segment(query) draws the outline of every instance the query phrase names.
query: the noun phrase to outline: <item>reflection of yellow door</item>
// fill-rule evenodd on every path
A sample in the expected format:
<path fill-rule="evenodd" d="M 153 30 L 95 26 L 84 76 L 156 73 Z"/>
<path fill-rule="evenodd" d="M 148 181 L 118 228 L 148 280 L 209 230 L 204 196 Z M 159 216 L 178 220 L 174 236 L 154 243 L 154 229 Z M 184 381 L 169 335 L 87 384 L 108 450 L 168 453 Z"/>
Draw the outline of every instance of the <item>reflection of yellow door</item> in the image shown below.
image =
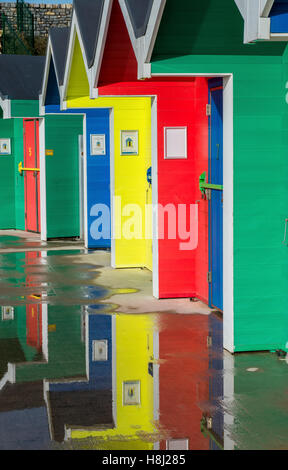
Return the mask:
<path fill-rule="evenodd" d="M 117 315 L 116 320 L 116 343 L 112 346 L 116 347 L 116 369 L 113 374 L 116 379 L 116 392 L 115 396 L 116 408 L 114 412 L 115 428 L 103 430 L 85 430 L 80 426 L 79 430 L 74 429 L 70 430 L 72 439 L 84 439 L 88 437 L 94 437 L 97 448 L 101 449 L 116 450 L 153 449 L 153 439 L 148 438 L 156 432 L 154 424 L 153 377 L 149 374 L 148 367 L 153 358 L 153 318 L 148 315 L 133 316 L 129 315 Z M 129 397 L 129 389 L 134 391 Z M 147 433 L 147 441 L 142 437 Z"/>

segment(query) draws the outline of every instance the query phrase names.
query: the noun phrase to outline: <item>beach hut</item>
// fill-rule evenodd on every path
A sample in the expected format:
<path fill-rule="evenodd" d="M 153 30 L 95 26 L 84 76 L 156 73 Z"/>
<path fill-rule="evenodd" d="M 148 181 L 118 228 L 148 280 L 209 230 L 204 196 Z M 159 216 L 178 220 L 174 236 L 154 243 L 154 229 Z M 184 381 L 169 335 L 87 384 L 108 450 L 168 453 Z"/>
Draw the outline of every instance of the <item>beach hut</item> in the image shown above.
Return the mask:
<path fill-rule="evenodd" d="M 40 89 L 44 65 L 44 57 L 39 57 L 15 55 L 0 55 L 0 62 L 1 73 L 0 78 L 0 166 L 1 182 L 0 186 L 1 202 L 0 229 L 15 229 L 36 232 L 41 232 L 40 171 L 38 94 Z"/>
<path fill-rule="evenodd" d="M 59 136 L 59 140 L 62 144 L 62 151 L 57 159 L 46 156 L 47 184 L 56 184 L 64 173 L 68 179 L 67 168 L 71 169 L 71 145 L 73 145 L 74 164 L 73 171 L 69 171 L 70 185 L 66 185 L 66 193 L 64 199 L 62 194 L 55 195 L 51 194 L 50 212 L 47 205 L 47 237 L 53 236 L 64 224 L 67 230 L 71 223 L 75 228 L 80 226 L 80 238 L 84 239 L 86 247 L 93 248 L 111 248 L 111 238 L 109 228 L 101 238 L 93 227 L 97 214 L 97 204 L 105 205 L 110 211 L 110 192 L 109 188 L 110 176 L 110 109 L 84 109 L 80 107 L 76 109 L 65 109 L 67 106 L 60 106 L 65 71 L 66 57 L 69 40 L 69 28 L 51 28 L 49 35 L 46 59 L 46 63 L 40 100 L 41 115 L 45 115 L 46 129 L 46 148 L 54 148 L 55 136 Z M 87 10 L 79 7 L 75 1 L 72 19 L 72 25 L 78 30 L 83 32 L 83 45 L 85 57 L 93 52 L 93 46 L 96 40 L 94 35 L 89 35 L 83 23 L 82 16 L 86 19 Z M 89 21 L 93 20 L 93 26 L 96 30 L 95 36 L 97 37 L 97 20 L 100 13 L 96 7 L 96 16 L 91 11 L 88 17 Z M 72 133 L 77 126 L 77 139 L 72 140 L 67 133 Z M 87 200 L 84 196 L 84 181 L 87 186 Z M 69 199 L 70 201 L 68 213 L 64 211 Z M 64 171 L 55 173 L 55 165 Z M 110 227 L 110 214 L 107 221 Z M 64 220 L 61 216 L 65 212 Z M 78 42 L 76 47 L 80 47 Z"/>
<path fill-rule="evenodd" d="M 287 69 L 285 57 L 286 44 L 282 42 L 243 44 L 243 18 L 235 2 L 204 1 L 201 7 L 185 0 L 179 5 L 172 1 L 139 2 L 117 0 L 105 3 L 106 13 L 102 18 L 93 65 L 86 70 L 81 47 L 71 41 L 68 51 L 62 101 L 69 108 L 111 108 L 110 122 L 114 143 L 111 147 L 112 265 L 116 267 L 145 266 L 153 270 L 153 290 L 156 297 L 194 297 L 203 300 L 224 313 L 224 347 L 232 352 L 282 348 L 286 350 L 288 335 L 285 318 L 287 270 L 285 261 L 286 248 L 282 242 L 287 216 L 287 161 L 284 150 L 286 106 L 285 93 Z M 162 222 L 169 202 L 176 210 L 176 238 L 174 226 Z M 138 151 L 127 155 L 126 138 L 133 140 Z M 154 212 L 143 216 L 143 209 L 152 199 Z M 78 90 L 76 83 L 86 84 L 86 89 Z M 137 119 L 144 118 L 145 126 Z"/>

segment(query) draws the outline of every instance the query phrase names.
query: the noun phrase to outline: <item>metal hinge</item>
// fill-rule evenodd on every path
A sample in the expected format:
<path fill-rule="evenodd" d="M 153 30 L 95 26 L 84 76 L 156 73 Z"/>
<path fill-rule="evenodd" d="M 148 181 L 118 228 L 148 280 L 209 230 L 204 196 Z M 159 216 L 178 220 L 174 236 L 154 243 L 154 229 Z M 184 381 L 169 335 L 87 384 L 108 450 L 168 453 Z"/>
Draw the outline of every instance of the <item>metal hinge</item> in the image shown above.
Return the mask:
<path fill-rule="evenodd" d="M 212 347 L 212 338 L 213 337 L 209 336 L 207 338 L 207 347 L 210 348 Z"/>
<path fill-rule="evenodd" d="M 206 107 L 206 116 L 211 116 L 211 104 L 207 104 Z"/>
<path fill-rule="evenodd" d="M 207 189 L 205 190 L 206 200 L 211 201 L 212 193 L 211 189 Z"/>
<path fill-rule="evenodd" d="M 212 272 L 208 272 L 207 275 L 207 280 L 209 284 L 212 283 Z"/>

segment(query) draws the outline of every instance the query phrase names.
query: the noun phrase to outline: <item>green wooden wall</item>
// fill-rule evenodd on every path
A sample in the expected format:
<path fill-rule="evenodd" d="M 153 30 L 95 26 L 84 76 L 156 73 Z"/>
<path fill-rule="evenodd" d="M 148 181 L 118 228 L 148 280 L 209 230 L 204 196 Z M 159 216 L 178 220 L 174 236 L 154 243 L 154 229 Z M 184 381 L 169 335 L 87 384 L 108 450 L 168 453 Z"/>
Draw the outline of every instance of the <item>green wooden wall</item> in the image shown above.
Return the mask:
<path fill-rule="evenodd" d="M 35 118 L 39 116 L 39 101 L 37 100 L 13 100 L 15 101 L 11 101 L 11 116 L 13 117 L 32 118 L 36 117 Z"/>
<path fill-rule="evenodd" d="M 47 150 L 53 150 L 53 155 L 46 156 L 46 182 L 47 204 L 47 238 L 66 237 L 79 237 L 80 233 L 79 180 L 79 161 L 78 136 L 83 134 L 83 117 L 72 115 L 54 115 L 45 117 L 45 145 Z"/>
<path fill-rule="evenodd" d="M 235 351 L 266 350 L 285 347 L 288 340 L 287 303 L 287 247 L 283 246 L 284 222 L 288 214 L 287 194 L 288 180 L 287 135 L 288 128 L 285 84 L 288 80 L 285 47 L 282 43 L 264 43 L 252 45 L 243 45 L 243 20 L 234 2 L 227 0 L 205 0 L 200 4 L 184 0 L 179 8 L 179 2 L 168 0 L 152 59 L 152 73 L 232 73 L 234 85 L 234 337 Z"/>
<path fill-rule="evenodd" d="M 15 197 L 15 193 L 14 189 L 15 183 L 14 160 L 15 151 L 14 142 L 14 131 L 13 120 L 5 120 L 0 117 L 0 138 L 11 138 L 11 155 L 4 156 L 0 156 L 0 198 L 1 202 L 0 211 L 0 229 L 13 229 L 15 226 L 15 205 L 14 201 Z"/>

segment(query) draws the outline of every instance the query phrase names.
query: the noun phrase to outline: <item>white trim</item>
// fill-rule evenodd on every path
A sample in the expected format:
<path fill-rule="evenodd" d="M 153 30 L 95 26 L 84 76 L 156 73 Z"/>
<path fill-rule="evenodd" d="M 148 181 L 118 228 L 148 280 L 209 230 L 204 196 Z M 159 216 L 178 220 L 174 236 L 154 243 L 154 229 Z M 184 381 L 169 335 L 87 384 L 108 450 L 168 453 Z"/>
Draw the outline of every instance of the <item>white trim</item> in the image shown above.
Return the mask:
<path fill-rule="evenodd" d="M 45 114 L 45 106 L 47 91 L 48 82 L 50 70 L 51 61 L 52 53 L 52 45 L 50 36 L 49 35 L 48 40 L 46 54 L 45 66 L 44 71 L 42 85 L 41 93 L 39 96 L 39 107 L 40 115 Z M 54 63 L 55 72 L 56 72 L 55 61 Z M 42 112 L 44 107 L 44 113 Z M 53 56 L 53 60 L 54 62 L 54 58 Z"/>
<path fill-rule="evenodd" d="M 153 210 L 152 219 L 152 225 L 153 237 L 152 235 L 153 269 L 152 273 L 153 279 L 153 295 L 155 298 L 159 298 L 159 255 L 158 232 L 158 163 L 158 123 L 157 100 L 157 96 L 151 98 L 151 131 L 152 163 L 152 206 Z"/>
<path fill-rule="evenodd" d="M 145 36 L 145 48 L 144 55 L 142 59 L 144 63 L 150 63 L 152 55 L 160 25 L 166 4 L 166 0 L 154 0 L 153 6 L 151 12 Z"/>
<path fill-rule="evenodd" d="M 89 337 L 90 333 L 89 322 L 89 314 L 87 310 L 85 314 L 85 349 L 86 369 L 86 373 L 87 381 L 91 380 L 90 379 L 90 364 L 89 345 Z"/>
<path fill-rule="evenodd" d="M 105 0 L 104 5 L 98 38 L 96 51 L 93 65 L 91 71 L 92 75 L 92 79 L 90 91 L 90 98 L 93 99 L 98 97 L 98 92 L 97 88 L 104 52 L 107 36 L 110 20 L 112 9 L 113 0 Z"/>
<path fill-rule="evenodd" d="M 223 340 L 224 348 L 233 353 L 235 348 L 234 337 L 234 169 L 233 171 L 234 163 L 234 109 L 233 102 L 234 98 L 233 87 L 233 76 L 223 78 L 223 183 L 224 187 L 223 196 L 223 313 Z"/>
<path fill-rule="evenodd" d="M 270 36 L 270 40 L 273 41 L 288 41 L 288 33 L 271 33 Z"/>
<path fill-rule="evenodd" d="M 271 20 L 269 16 L 275 0 L 234 0 L 244 20 L 244 43 L 250 43 L 259 40 L 269 41 L 270 40 L 276 40 L 283 41 L 288 40 L 288 34 L 270 34 L 271 28 Z"/>
<path fill-rule="evenodd" d="M 48 304 L 44 303 L 42 305 L 42 352 L 44 356 L 46 362 L 48 363 L 49 359 L 48 348 L 48 308 L 49 310 Z M 42 257 L 44 253 L 42 251 Z M 47 256 L 47 251 L 46 254 Z"/>
<path fill-rule="evenodd" d="M 116 245 L 115 236 L 116 232 L 115 223 L 115 219 L 114 215 L 115 211 L 114 205 L 115 201 L 114 196 L 115 198 L 115 170 L 114 172 L 115 164 L 115 155 L 114 132 L 114 108 L 110 108 L 110 201 L 111 213 L 110 217 L 111 223 L 111 266 L 116 269 Z"/>
<path fill-rule="evenodd" d="M 223 399 L 225 404 L 223 412 L 224 412 L 224 450 L 235 450 L 235 444 L 232 438 L 233 432 L 234 418 L 233 413 L 229 412 L 233 407 L 234 393 L 234 356 L 224 351 L 223 354 L 223 369 L 224 373 L 223 382 Z"/>
<path fill-rule="evenodd" d="M 77 17 L 75 10 L 74 10 L 72 18 L 70 34 L 69 43 L 66 62 L 65 67 L 65 71 L 63 83 L 63 86 L 61 90 L 60 101 L 61 103 L 67 99 L 67 95 L 70 78 L 72 64 L 74 56 L 75 44 L 76 36 L 77 36 L 80 46 L 83 60 L 89 85 L 90 91 L 92 87 L 91 84 L 92 79 L 91 71 L 88 67 L 88 63 L 83 42 L 81 33 Z"/>
<path fill-rule="evenodd" d="M 244 20 L 245 18 L 245 12 L 246 4 L 246 0 L 234 0 L 243 18 Z"/>
<path fill-rule="evenodd" d="M 274 0 L 260 0 L 260 16 L 263 17 L 268 17 L 270 14 L 272 7 L 274 3 Z"/>
<path fill-rule="evenodd" d="M 47 201 L 46 196 L 47 198 L 46 185 L 46 163 L 45 140 L 45 118 L 39 118 L 39 149 L 40 153 L 39 157 L 40 161 L 40 208 L 41 230 L 41 241 L 47 241 Z"/>
<path fill-rule="evenodd" d="M 84 241 L 84 150 L 83 133 L 80 135 L 78 135 L 78 142 L 79 164 L 79 204 L 80 224 L 80 239 Z"/>
<path fill-rule="evenodd" d="M 136 38 L 130 16 L 125 0 L 118 0 L 118 2 L 120 6 L 128 32 L 130 39 L 136 58 L 138 58 L 138 42 Z"/>
<path fill-rule="evenodd" d="M 88 192 L 87 169 L 87 118 L 85 113 L 83 116 L 83 169 L 84 173 L 83 184 L 84 184 L 83 191 L 83 196 L 84 218 L 84 245 L 88 250 L 88 199 L 87 201 L 88 196 Z"/>
<path fill-rule="evenodd" d="M 2 108 L 3 114 L 3 119 L 11 119 L 11 100 L 8 98 L 2 98 L 0 95 L 0 107 Z"/>
<path fill-rule="evenodd" d="M 150 61 L 157 36 L 162 17 L 166 3 L 166 0 L 154 0 L 150 14 L 145 35 L 138 38 L 136 38 L 135 34 L 128 9 L 124 0 L 118 0 L 128 32 L 138 65 L 138 79 L 145 78 L 149 78 L 151 73 Z"/>
<path fill-rule="evenodd" d="M 116 344 L 117 338 L 117 326 L 116 322 L 117 318 L 116 315 L 112 315 L 112 320 L 111 318 L 112 326 L 112 413 L 115 429 L 117 426 L 117 342 Z"/>
<path fill-rule="evenodd" d="M 160 350 L 159 331 L 154 331 L 153 336 L 153 409 L 154 415 L 153 417 L 155 422 L 159 421 L 160 417 L 160 378 L 159 371 L 160 367 L 159 363 L 160 355 L 159 357 Z"/>

